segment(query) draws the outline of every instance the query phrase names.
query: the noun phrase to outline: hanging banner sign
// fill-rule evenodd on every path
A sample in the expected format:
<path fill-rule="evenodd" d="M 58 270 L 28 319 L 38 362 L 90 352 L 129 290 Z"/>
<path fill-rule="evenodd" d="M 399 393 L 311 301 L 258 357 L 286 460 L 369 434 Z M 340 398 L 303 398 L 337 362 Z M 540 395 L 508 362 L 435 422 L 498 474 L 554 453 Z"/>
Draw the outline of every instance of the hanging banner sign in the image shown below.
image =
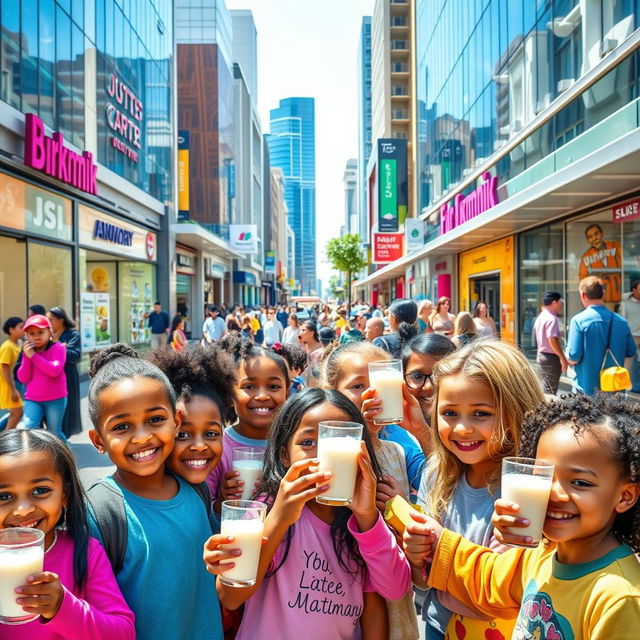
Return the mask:
<path fill-rule="evenodd" d="M 422 248 L 424 244 L 425 224 L 423 220 L 416 218 L 407 218 L 405 221 L 405 235 L 407 251 L 409 253 Z"/>
<path fill-rule="evenodd" d="M 230 244 L 233 250 L 248 255 L 255 255 L 257 252 L 257 225 L 229 225 L 230 239 Z"/>
<path fill-rule="evenodd" d="M 180 221 L 189 219 L 189 211 L 190 207 L 189 194 L 189 173 L 190 169 L 189 162 L 189 153 L 190 139 L 188 130 L 180 130 L 178 134 L 178 218 Z"/>
<path fill-rule="evenodd" d="M 373 262 L 376 264 L 385 264 L 393 262 L 403 256 L 403 246 L 404 234 L 400 233 L 390 234 L 392 233 L 374 233 L 374 251 Z"/>

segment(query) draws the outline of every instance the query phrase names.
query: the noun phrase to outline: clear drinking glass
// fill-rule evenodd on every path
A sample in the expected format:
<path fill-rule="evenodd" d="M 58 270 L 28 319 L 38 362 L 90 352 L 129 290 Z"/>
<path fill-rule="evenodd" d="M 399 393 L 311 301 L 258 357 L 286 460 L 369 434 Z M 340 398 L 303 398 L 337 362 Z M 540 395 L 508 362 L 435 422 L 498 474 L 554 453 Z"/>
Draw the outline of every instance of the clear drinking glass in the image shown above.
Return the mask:
<path fill-rule="evenodd" d="M 324 421 L 319 423 L 317 454 L 319 461 L 319 470 L 324 472 L 329 471 L 333 474 L 328 482 L 329 490 L 325 493 L 316 497 L 316 502 L 337 506 L 344 506 L 350 504 L 352 500 L 356 481 L 358 464 L 357 459 L 360 452 L 363 426 L 357 423 L 338 421 Z"/>
<path fill-rule="evenodd" d="M 377 361 L 369 363 L 369 384 L 371 388 L 375 389 L 382 402 L 382 411 L 372 421 L 376 424 L 392 424 L 402 422 L 403 418 L 403 400 L 402 389 L 403 381 L 402 362 L 398 359 L 388 361 Z"/>
<path fill-rule="evenodd" d="M 264 448 L 248 447 L 238 447 L 233 450 L 232 456 L 233 456 L 232 468 L 240 474 L 239 479 L 244 482 L 241 498 L 243 500 L 249 500 L 254 492 L 256 483 L 262 478 L 263 464 Z"/>
<path fill-rule="evenodd" d="M 38 529 L 23 527 L 0 529 L 0 623 L 9 624 L 19 623 L 34 619 L 38 616 L 24 611 L 21 605 L 15 603 L 19 595 L 15 593 L 15 589 L 26 584 L 28 575 L 43 572 L 44 546 L 44 533 Z"/>
<path fill-rule="evenodd" d="M 537 463 L 535 459 L 516 457 L 508 457 L 502 459 L 502 478 L 501 497 L 506 500 L 519 505 L 520 509 L 518 516 L 529 520 L 529 526 L 513 528 L 509 531 L 514 535 L 531 537 L 532 541 L 530 544 L 523 544 L 518 546 L 535 546 L 540 542 L 552 484 L 554 471 L 554 465 L 541 461 Z"/>
<path fill-rule="evenodd" d="M 221 561 L 220 564 L 234 563 L 235 567 L 218 576 L 220 580 L 226 585 L 234 587 L 246 587 L 255 585 L 261 549 L 266 511 L 266 504 L 257 501 L 237 500 L 222 501 L 221 516 L 221 534 L 225 536 L 234 536 L 234 541 L 222 546 L 241 550 L 241 555 L 229 560 Z"/>

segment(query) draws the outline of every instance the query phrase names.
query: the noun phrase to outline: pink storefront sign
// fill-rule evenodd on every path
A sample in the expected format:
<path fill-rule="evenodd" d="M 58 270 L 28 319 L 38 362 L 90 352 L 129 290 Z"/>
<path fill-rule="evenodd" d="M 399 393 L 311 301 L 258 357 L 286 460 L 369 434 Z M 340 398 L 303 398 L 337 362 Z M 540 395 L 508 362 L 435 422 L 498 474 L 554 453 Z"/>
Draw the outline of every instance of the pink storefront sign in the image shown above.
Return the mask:
<path fill-rule="evenodd" d="M 465 196 L 461 194 L 457 194 L 452 205 L 446 203 L 441 207 L 440 224 L 440 230 L 441 234 L 447 233 L 458 226 L 477 216 L 498 204 L 498 178 L 493 176 L 489 172 L 485 172 L 482 177 L 485 182 L 474 190 L 469 195 Z"/>
<path fill-rule="evenodd" d="M 25 119 L 25 164 L 54 178 L 85 192 L 92 194 L 97 194 L 97 175 L 98 167 L 93 161 L 93 155 L 87 151 L 83 151 L 81 156 L 65 146 L 63 135 L 57 132 L 50 136 L 45 135 L 44 122 L 34 114 L 26 114 Z"/>

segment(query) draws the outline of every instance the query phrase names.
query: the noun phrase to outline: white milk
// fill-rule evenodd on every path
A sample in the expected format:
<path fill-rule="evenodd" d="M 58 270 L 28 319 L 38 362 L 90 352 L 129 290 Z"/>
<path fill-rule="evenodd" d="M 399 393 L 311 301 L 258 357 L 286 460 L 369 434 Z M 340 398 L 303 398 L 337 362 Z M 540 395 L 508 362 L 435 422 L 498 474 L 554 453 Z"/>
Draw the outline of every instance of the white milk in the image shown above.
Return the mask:
<path fill-rule="evenodd" d="M 264 527 L 264 522 L 260 519 L 229 520 L 221 521 L 221 534 L 225 536 L 234 536 L 234 542 L 224 545 L 226 547 L 241 550 L 241 555 L 228 560 L 221 561 L 220 564 L 234 563 L 235 567 L 220 575 L 222 582 L 237 581 L 250 586 L 255 583 L 259 561 Z"/>
<path fill-rule="evenodd" d="M 520 505 L 520 510 L 517 515 L 522 518 L 527 518 L 530 522 L 529 527 L 509 529 L 512 534 L 531 537 L 534 543 L 539 541 L 542 536 L 542 531 L 547 509 L 552 482 L 552 478 L 539 475 L 509 473 L 502 476 L 501 498 Z"/>
<path fill-rule="evenodd" d="M 318 497 L 320 502 L 329 502 L 333 500 L 341 503 L 350 502 L 354 492 L 358 465 L 357 458 L 361 449 L 360 440 L 348 437 L 330 437 L 318 439 L 317 457 L 319 461 L 319 470 L 325 472 L 332 472 L 332 477 L 329 481 L 329 490 Z"/>
<path fill-rule="evenodd" d="M 403 401 L 402 388 L 403 380 L 401 371 L 387 370 L 380 371 L 370 371 L 370 386 L 375 389 L 382 402 L 382 411 L 374 418 L 374 422 L 401 422 L 403 418 Z"/>
<path fill-rule="evenodd" d="M 243 500 L 249 500 L 251 497 L 255 489 L 255 484 L 261 479 L 263 470 L 263 464 L 262 460 L 233 460 L 233 470 L 239 472 L 239 479 L 243 481 L 244 485 L 241 498 Z"/>
<path fill-rule="evenodd" d="M 22 606 L 16 603 L 16 599 L 20 596 L 14 592 L 16 588 L 26 584 L 26 579 L 30 574 L 43 572 L 43 564 L 44 552 L 41 546 L 13 549 L 0 549 L 0 615 L 4 618 L 27 618 L 31 615 L 23 610 Z"/>

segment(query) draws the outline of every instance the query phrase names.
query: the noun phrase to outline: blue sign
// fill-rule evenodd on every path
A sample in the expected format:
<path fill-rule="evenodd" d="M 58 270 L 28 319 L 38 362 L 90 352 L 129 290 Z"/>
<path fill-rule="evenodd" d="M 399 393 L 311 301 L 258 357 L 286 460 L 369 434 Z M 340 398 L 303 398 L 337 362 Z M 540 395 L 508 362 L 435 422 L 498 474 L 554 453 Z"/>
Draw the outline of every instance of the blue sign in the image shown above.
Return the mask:
<path fill-rule="evenodd" d="M 256 278 L 254 274 L 245 271 L 239 270 L 233 271 L 233 283 L 235 284 L 256 285 Z"/>
<path fill-rule="evenodd" d="M 100 239 L 120 245 L 125 246 L 132 246 L 134 232 L 100 220 L 96 219 L 92 237 L 95 239 Z"/>
<path fill-rule="evenodd" d="M 228 198 L 234 198 L 236 194 L 236 170 L 234 162 L 229 162 L 228 167 Z"/>

